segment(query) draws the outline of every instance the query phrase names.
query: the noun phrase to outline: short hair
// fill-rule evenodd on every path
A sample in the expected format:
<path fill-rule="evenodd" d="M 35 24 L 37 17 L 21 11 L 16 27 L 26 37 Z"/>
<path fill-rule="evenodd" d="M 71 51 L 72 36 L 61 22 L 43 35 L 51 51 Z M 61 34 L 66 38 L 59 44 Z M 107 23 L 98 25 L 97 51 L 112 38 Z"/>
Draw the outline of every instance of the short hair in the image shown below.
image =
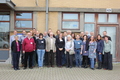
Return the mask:
<path fill-rule="evenodd" d="M 107 33 L 107 31 L 102 31 L 105 32 Z"/>
<path fill-rule="evenodd" d="M 39 37 L 39 39 L 41 35 L 43 38 L 43 36 L 42 32 L 41 34 L 40 32 Z"/>
<path fill-rule="evenodd" d="M 105 39 L 105 37 L 109 39 L 109 36 L 104 36 Z"/>
<path fill-rule="evenodd" d="M 72 38 L 71 35 L 67 35 L 67 39 L 68 37 Z"/>
<path fill-rule="evenodd" d="M 17 35 L 15 35 L 14 38 L 19 36 Z"/>

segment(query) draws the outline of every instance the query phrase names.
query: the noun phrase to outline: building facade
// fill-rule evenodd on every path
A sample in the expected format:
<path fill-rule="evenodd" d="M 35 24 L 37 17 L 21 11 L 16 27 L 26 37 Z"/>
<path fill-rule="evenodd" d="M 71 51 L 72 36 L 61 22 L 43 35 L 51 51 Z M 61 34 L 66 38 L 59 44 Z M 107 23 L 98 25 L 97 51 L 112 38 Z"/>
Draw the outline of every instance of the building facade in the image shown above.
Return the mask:
<path fill-rule="evenodd" d="M 20 32 L 24 29 L 27 31 L 31 30 L 32 28 L 36 28 L 39 32 L 43 32 L 48 30 L 50 27 L 54 33 L 59 29 L 59 30 L 63 31 L 70 30 L 73 32 L 79 32 L 84 31 L 93 32 L 96 34 L 102 34 L 103 31 L 107 31 L 108 35 L 111 36 L 112 40 L 112 49 L 111 51 L 113 55 L 113 61 L 120 61 L 120 44 L 119 46 L 120 38 L 119 34 L 120 30 L 120 6 L 119 8 L 120 1 L 118 0 L 114 1 L 116 0 L 0 0 L 0 62 L 4 62 L 9 63 L 10 61 L 10 57 L 9 48 L 8 43 L 9 45 L 9 39 L 10 35 L 12 35 L 14 30 L 16 30 Z"/>

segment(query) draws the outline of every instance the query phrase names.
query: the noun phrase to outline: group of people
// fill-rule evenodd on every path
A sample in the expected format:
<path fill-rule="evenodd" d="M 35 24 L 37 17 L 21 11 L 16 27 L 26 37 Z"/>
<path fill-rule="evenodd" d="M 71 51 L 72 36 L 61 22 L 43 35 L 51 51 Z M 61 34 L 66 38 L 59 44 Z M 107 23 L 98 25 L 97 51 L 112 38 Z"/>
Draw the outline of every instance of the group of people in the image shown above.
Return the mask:
<path fill-rule="evenodd" d="M 56 31 L 57 35 L 53 34 L 52 30 L 50 29 L 47 31 L 49 32 L 39 33 L 35 28 L 33 29 L 27 33 L 26 32 L 25 30 L 22 31 L 22 35 L 19 37 L 16 30 L 14 32 L 14 36 L 13 34 L 10 38 L 10 42 L 12 59 L 12 63 L 14 70 L 19 70 L 19 59 L 21 54 L 21 63 L 25 70 L 26 68 L 27 70 L 27 64 L 29 64 L 29 68 L 31 69 L 36 66 L 36 63 L 40 69 L 41 68 L 44 66 L 44 65 L 48 67 L 54 67 L 56 62 L 57 67 L 67 66 L 65 67 L 70 68 L 71 68 L 74 66 L 82 68 L 82 67 L 86 68 L 90 67 L 93 71 L 95 68 L 96 60 L 98 64 L 98 65 L 97 69 L 101 69 L 103 68 L 106 70 L 111 70 L 112 68 L 111 42 L 111 37 L 107 35 L 107 33 L 105 30 L 103 33 L 104 36 L 103 37 L 99 34 L 95 37 L 94 33 L 92 31 L 90 34 L 87 32 L 80 32 L 80 34 L 76 34 L 71 32 L 70 30 L 62 32 L 59 30 Z"/>

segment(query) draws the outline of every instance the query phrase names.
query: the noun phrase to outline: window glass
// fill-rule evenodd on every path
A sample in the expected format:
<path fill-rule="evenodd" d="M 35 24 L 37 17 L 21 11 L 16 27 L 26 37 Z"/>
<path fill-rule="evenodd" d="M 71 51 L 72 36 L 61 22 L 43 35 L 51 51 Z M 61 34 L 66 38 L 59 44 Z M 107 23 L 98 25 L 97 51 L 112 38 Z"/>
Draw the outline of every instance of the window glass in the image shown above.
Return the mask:
<path fill-rule="evenodd" d="M 95 14 L 85 14 L 85 22 L 95 22 Z"/>
<path fill-rule="evenodd" d="M 108 21 L 108 22 L 113 23 L 117 23 L 118 22 L 117 19 L 117 14 L 109 14 Z"/>
<path fill-rule="evenodd" d="M 63 19 L 78 19 L 78 14 L 65 14 L 67 13 L 63 14 Z"/>
<path fill-rule="evenodd" d="M 32 13 L 16 13 L 16 18 L 19 19 L 31 19 L 32 17 Z"/>
<path fill-rule="evenodd" d="M 98 14 L 98 22 L 107 22 L 107 14 Z"/>
<path fill-rule="evenodd" d="M 19 28 L 32 28 L 32 21 L 16 21 L 16 27 Z"/>

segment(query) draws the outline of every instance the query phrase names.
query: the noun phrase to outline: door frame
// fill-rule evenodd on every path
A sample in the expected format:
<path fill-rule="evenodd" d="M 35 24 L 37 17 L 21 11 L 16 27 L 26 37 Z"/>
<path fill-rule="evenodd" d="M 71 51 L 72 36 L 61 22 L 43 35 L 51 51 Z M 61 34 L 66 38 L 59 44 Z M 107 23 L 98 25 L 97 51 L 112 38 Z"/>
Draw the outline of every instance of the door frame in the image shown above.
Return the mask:
<path fill-rule="evenodd" d="M 116 43 L 115 48 L 116 52 L 115 53 L 115 58 L 113 58 L 113 61 L 115 61 L 113 62 L 120 61 L 118 54 L 119 56 L 119 48 L 120 50 L 119 46 L 118 42 L 119 42 L 118 29 L 119 25 L 117 24 L 98 24 L 96 30 L 96 34 L 99 34 L 100 27 L 116 27 L 116 41 L 115 45 Z"/>

